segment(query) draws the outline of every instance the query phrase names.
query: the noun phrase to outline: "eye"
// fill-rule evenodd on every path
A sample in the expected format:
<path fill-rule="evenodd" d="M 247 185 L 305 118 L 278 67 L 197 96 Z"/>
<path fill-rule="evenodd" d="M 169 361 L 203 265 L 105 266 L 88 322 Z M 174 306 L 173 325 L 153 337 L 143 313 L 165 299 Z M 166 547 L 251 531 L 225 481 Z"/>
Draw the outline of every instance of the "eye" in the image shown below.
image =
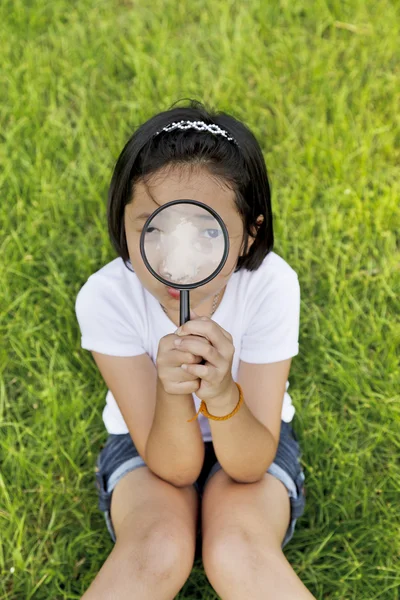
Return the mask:
<path fill-rule="evenodd" d="M 222 234 L 222 231 L 218 229 L 206 229 L 205 232 L 211 232 L 210 235 L 211 236 L 207 239 L 216 239 L 218 236 Z"/>

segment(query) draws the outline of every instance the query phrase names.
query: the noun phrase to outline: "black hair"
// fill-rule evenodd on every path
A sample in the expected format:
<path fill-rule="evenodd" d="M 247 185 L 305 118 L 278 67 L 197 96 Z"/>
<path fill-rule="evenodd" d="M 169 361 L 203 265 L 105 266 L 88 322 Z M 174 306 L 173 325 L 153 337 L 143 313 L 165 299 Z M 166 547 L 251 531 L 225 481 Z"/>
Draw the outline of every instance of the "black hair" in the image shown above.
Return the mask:
<path fill-rule="evenodd" d="M 252 271 L 258 268 L 267 254 L 273 249 L 273 222 L 271 206 L 271 194 L 265 162 L 261 149 L 254 135 L 245 124 L 225 112 L 208 110 L 202 103 L 195 100 L 189 100 L 189 106 L 177 107 L 158 113 L 139 126 L 127 142 L 116 162 L 109 189 L 107 210 L 108 230 L 112 245 L 127 267 L 129 260 L 124 221 L 125 206 L 132 201 L 135 183 L 139 180 L 144 180 L 163 168 L 179 165 L 202 166 L 208 170 L 210 174 L 228 185 L 235 192 L 235 204 L 244 226 L 244 233 L 241 252 L 235 268 L 235 272 L 243 268 Z M 171 123 L 181 120 L 202 121 L 208 124 L 216 124 L 236 140 L 239 146 L 220 135 L 193 129 L 156 133 Z M 256 239 L 247 253 L 248 236 L 256 233 Z M 263 222 L 257 225 L 256 220 L 259 215 L 263 215 Z"/>

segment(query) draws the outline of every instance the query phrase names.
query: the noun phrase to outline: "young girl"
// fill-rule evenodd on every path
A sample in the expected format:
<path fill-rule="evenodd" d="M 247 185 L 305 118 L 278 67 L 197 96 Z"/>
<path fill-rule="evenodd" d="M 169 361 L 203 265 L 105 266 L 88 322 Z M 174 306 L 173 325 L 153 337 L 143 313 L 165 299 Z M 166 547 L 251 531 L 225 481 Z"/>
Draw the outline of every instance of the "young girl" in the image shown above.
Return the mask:
<path fill-rule="evenodd" d="M 173 600 L 189 576 L 195 558 L 202 557 L 205 572 L 216 593 L 224 600 L 313 599 L 281 551 L 292 538 L 296 522 L 305 510 L 304 473 L 300 464 L 301 450 L 291 423 L 295 410 L 287 391 L 291 359 L 298 354 L 300 291 L 297 274 L 284 259 L 273 252 L 273 232 L 269 182 L 262 152 L 253 134 L 243 123 L 223 112 L 211 113 L 200 103 L 191 101 L 187 107 L 176 107 L 156 115 L 141 125 L 127 142 L 115 166 L 108 197 L 108 230 L 118 257 L 90 276 L 77 295 L 76 313 L 82 335 L 81 347 L 90 351 L 108 388 L 103 418 L 109 438 L 98 456 L 96 477 L 101 511 L 115 546 L 82 599 L 86 600 L 118 599 Z M 158 207 L 176 199 L 193 199 L 209 205 L 221 216 L 228 230 L 230 246 L 226 264 L 214 279 L 190 292 L 191 319 L 179 328 L 179 294 L 159 282 L 147 269 L 141 257 L 139 242 L 144 222 Z"/>

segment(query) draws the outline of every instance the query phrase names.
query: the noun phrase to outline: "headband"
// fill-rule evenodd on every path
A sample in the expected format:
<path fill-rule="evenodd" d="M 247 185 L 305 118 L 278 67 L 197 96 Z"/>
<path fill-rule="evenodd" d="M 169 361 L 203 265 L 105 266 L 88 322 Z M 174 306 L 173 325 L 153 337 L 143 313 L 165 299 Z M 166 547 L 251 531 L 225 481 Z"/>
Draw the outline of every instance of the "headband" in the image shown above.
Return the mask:
<path fill-rule="evenodd" d="M 208 131 L 216 135 L 222 135 L 228 140 L 234 142 L 239 148 L 239 145 L 234 138 L 229 136 L 228 132 L 215 124 L 207 124 L 203 121 L 186 121 L 182 120 L 178 122 L 174 122 L 160 130 L 155 133 L 154 137 L 163 131 L 171 131 L 175 129 L 185 130 L 190 129 L 195 129 L 198 131 Z"/>

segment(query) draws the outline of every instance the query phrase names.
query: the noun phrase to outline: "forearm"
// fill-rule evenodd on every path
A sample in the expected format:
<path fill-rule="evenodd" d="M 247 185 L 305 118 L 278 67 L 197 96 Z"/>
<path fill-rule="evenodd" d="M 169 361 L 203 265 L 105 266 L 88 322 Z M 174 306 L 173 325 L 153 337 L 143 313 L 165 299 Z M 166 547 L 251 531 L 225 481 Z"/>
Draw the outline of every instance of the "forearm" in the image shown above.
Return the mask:
<path fill-rule="evenodd" d="M 166 393 L 160 381 L 157 377 L 157 392 L 155 412 L 153 422 L 147 441 L 145 451 L 145 460 L 148 467 L 161 478 L 178 486 L 193 485 L 201 471 L 204 459 L 205 450 L 200 428 L 198 421 L 186 422 L 191 418 L 195 416 L 196 412 L 192 394 L 176 395 Z"/>
<path fill-rule="evenodd" d="M 275 458 L 276 449 L 274 440 L 269 430 L 255 418 L 247 406 L 245 398 L 237 413 L 230 418 L 224 421 L 209 420 L 214 448 L 217 458 L 225 472 L 233 479 L 239 482 L 254 482 L 260 480 Z M 223 416 L 232 412 L 239 400 L 239 390 L 234 382 L 224 398 L 219 398 L 207 404 L 208 411 L 215 416 Z"/>

